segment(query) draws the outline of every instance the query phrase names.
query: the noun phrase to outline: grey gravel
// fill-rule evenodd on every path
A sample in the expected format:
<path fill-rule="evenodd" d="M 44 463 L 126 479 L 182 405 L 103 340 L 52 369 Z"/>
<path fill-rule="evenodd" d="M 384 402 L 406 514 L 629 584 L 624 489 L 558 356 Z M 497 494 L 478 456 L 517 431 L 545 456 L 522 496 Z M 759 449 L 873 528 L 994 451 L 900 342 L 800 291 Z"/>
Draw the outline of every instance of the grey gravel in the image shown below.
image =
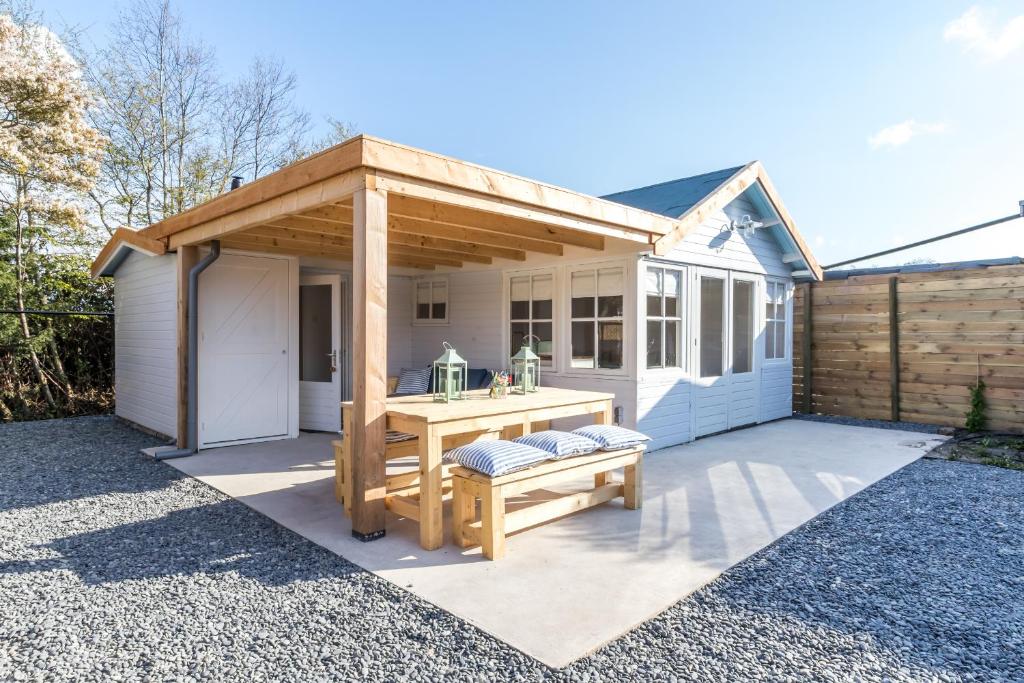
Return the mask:
<path fill-rule="evenodd" d="M 839 416 L 795 413 L 792 418 L 802 420 L 854 426 L 935 434 L 940 432 L 941 426 L 912 422 L 897 421 Z"/>
<path fill-rule="evenodd" d="M 462 621 L 334 555 L 170 467 L 138 455 L 138 449 L 157 442 L 106 417 L 0 425 L 0 680 L 519 680 L 1024 681 L 1024 472 L 934 460 L 916 462 L 788 535 L 649 622 L 561 672 L 551 670 Z"/>

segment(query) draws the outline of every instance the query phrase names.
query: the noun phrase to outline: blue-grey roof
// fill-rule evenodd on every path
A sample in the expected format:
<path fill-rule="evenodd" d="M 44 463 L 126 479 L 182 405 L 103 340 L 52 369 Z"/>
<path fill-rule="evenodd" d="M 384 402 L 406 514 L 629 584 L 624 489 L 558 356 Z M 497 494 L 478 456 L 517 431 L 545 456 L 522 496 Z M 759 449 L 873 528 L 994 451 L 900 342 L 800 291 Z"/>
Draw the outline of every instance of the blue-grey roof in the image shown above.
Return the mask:
<path fill-rule="evenodd" d="M 959 270 L 985 268 L 994 266 L 1017 265 L 1022 263 L 1021 257 L 1006 257 L 1000 258 L 942 263 L 912 264 L 908 265 L 885 267 L 874 267 L 826 271 L 823 277 L 828 280 L 846 279 L 853 276 L 879 274 L 891 274 Z"/>
<path fill-rule="evenodd" d="M 692 207 L 711 194 L 744 166 L 737 166 L 725 169 L 630 190 L 623 191 L 603 196 L 604 199 L 673 218 L 679 218 Z"/>

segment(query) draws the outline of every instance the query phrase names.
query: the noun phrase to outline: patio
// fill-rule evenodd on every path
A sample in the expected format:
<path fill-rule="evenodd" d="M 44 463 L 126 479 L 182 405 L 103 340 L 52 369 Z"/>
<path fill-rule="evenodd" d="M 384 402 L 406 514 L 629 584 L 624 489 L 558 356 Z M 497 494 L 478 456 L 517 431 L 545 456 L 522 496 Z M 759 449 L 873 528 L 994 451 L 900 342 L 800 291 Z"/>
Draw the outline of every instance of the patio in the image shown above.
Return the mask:
<path fill-rule="evenodd" d="M 482 559 L 478 547 L 464 552 L 451 544 L 447 504 L 445 546 L 430 553 L 419 548 L 417 524 L 389 515 L 387 537 L 371 544 L 352 539 L 349 524 L 334 498 L 330 434 L 306 434 L 300 439 L 217 449 L 192 457 L 168 462 L 348 560 L 466 620 L 550 666 L 563 667 L 671 606 L 737 563 L 846 498 L 920 457 L 938 437 L 914 433 L 785 420 L 650 453 L 645 460 L 645 493 L 643 510 L 625 515 L 618 501 L 509 538 L 507 557 L 497 564 Z"/>

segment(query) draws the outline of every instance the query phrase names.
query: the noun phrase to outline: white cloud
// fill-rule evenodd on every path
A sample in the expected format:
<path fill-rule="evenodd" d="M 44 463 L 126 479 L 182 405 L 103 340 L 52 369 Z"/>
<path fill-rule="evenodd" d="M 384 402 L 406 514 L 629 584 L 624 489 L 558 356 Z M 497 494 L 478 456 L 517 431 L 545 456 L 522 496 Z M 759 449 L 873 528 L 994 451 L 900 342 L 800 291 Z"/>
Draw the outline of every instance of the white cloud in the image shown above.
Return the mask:
<path fill-rule="evenodd" d="M 887 146 L 898 147 L 910 141 L 913 137 L 924 134 L 934 134 L 944 132 L 948 126 L 944 123 L 921 123 L 911 119 L 906 121 L 883 128 L 867 139 L 872 148 L 878 148 Z"/>
<path fill-rule="evenodd" d="M 1001 27 L 995 26 L 984 16 L 980 7 L 974 5 L 961 16 L 946 25 L 944 36 L 946 41 L 960 44 L 964 52 L 979 54 L 985 61 L 994 62 L 1005 58 L 1024 45 L 1024 15 L 1019 15 L 1011 19 Z"/>

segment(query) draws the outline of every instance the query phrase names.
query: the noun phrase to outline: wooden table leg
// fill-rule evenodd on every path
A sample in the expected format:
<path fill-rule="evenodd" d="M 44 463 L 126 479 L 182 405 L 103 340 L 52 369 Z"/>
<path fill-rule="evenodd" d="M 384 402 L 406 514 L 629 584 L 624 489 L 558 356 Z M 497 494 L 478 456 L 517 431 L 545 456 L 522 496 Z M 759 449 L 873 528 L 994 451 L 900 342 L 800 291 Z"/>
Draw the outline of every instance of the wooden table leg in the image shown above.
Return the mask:
<path fill-rule="evenodd" d="M 481 536 L 482 553 L 487 559 L 494 560 L 499 559 L 505 555 L 505 501 L 501 486 L 481 486 L 481 519 L 482 523 Z"/>
<path fill-rule="evenodd" d="M 642 506 L 642 454 L 637 456 L 636 464 L 625 466 L 624 497 L 624 507 L 628 509 L 640 509 Z"/>
<path fill-rule="evenodd" d="M 420 449 L 419 453 L 420 463 L 420 517 L 419 522 L 421 547 L 427 550 L 434 550 L 443 546 L 442 457 L 442 438 L 434 434 L 434 430 L 428 424 L 419 435 Z"/>

